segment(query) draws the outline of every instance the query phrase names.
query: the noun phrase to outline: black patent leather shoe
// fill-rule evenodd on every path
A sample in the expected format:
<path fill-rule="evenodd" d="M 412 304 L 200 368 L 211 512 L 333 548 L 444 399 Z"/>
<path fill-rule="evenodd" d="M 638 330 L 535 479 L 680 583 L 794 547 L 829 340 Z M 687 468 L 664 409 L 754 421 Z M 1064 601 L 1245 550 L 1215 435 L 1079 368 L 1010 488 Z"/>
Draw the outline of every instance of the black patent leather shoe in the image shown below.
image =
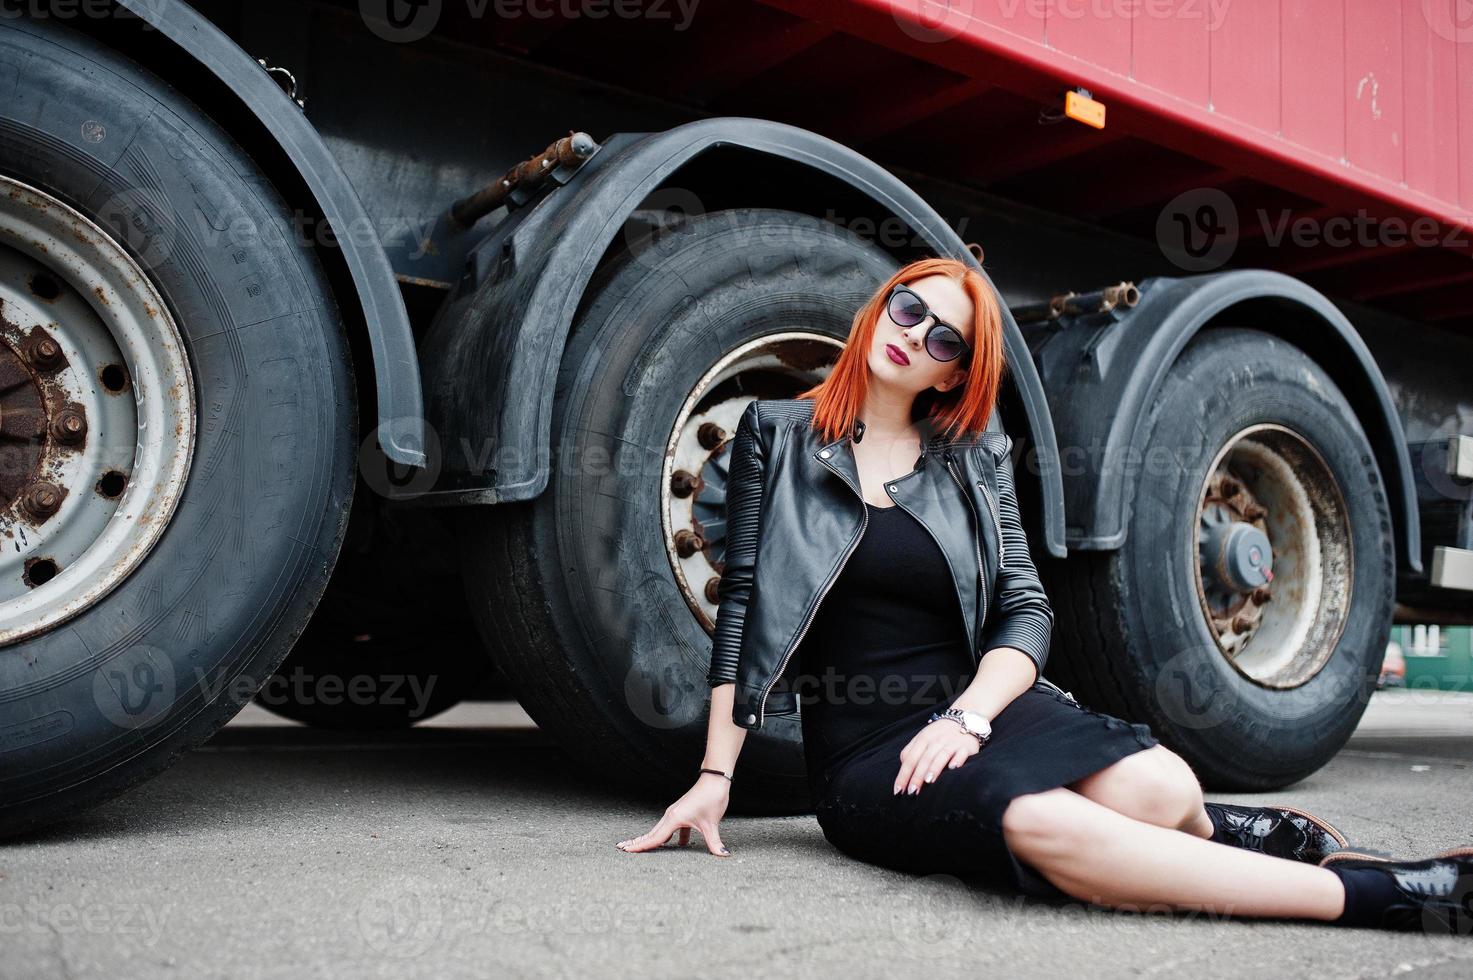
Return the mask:
<path fill-rule="evenodd" d="M 1468 935 L 1473 932 L 1473 847 L 1460 847 L 1427 858 L 1412 860 L 1397 860 L 1378 852 L 1346 849 L 1327 856 L 1320 863 L 1323 867 L 1356 868 L 1377 868 L 1389 876 L 1399 896 L 1399 900 L 1383 909 L 1379 926 L 1384 929 L 1439 934 Z"/>
<path fill-rule="evenodd" d="M 1319 863 L 1329 855 L 1339 852 L 1347 846 L 1347 840 L 1341 832 L 1328 822 L 1297 808 L 1277 806 L 1258 807 L 1206 802 L 1205 808 L 1214 826 L 1212 840 L 1286 859 L 1310 863 Z"/>

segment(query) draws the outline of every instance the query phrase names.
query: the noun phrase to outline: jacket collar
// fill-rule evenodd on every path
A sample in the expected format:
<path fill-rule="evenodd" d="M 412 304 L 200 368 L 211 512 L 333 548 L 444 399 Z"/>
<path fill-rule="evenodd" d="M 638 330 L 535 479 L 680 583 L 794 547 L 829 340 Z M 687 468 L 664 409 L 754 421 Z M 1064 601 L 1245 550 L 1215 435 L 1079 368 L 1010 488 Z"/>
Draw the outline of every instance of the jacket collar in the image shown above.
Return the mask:
<path fill-rule="evenodd" d="M 986 430 L 971 438 L 965 436 L 948 438 L 944 430 L 929 416 L 918 421 L 917 426 L 922 436 L 922 451 L 917 463 L 918 469 L 930 454 L 946 454 L 974 441 L 985 446 L 995 454 L 1005 445 L 1007 437 L 1001 430 Z M 842 462 L 842 469 L 857 487 L 859 481 L 851 444 L 862 440 L 866 425 L 857 418 L 850 433 L 824 445 L 819 446 L 814 452 L 815 457 L 833 464 Z"/>
<path fill-rule="evenodd" d="M 842 477 L 859 494 L 861 485 L 852 446 L 863 439 L 865 426 L 862 420 L 857 420 L 849 434 L 811 450 L 814 457 Z M 922 438 L 922 449 L 912 472 L 924 471 L 929 458 L 945 459 L 952 451 L 969 443 L 967 438 L 948 438 L 940 426 L 929 416 L 916 422 Z M 1004 438 L 1001 433 L 989 431 L 979 434 L 989 446 L 993 437 L 1000 443 Z"/>

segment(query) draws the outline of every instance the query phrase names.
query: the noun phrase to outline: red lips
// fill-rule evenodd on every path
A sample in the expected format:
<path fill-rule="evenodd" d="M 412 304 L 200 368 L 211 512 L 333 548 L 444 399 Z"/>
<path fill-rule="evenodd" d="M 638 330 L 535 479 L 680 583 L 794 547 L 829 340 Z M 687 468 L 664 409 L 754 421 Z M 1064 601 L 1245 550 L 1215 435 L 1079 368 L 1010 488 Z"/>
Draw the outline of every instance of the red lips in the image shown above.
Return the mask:
<path fill-rule="evenodd" d="M 887 354 L 891 360 L 898 364 L 905 366 L 909 365 L 910 361 L 908 355 L 894 344 L 887 344 L 885 349 Z"/>

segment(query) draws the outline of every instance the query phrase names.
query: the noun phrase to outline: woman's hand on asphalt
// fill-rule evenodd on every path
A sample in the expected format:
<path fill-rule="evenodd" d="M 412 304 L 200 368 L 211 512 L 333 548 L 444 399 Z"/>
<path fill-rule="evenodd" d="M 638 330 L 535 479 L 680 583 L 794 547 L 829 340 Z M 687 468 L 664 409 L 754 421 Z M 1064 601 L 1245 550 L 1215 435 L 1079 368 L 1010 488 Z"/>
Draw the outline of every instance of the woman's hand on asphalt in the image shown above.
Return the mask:
<path fill-rule="evenodd" d="M 916 734 L 900 753 L 901 764 L 893 789 L 894 794 L 906 793 L 918 793 L 925 783 L 935 782 L 944 768 L 958 768 L 968 758 L 980 751 L 981 746 L 976 737 L 951 720 L 940 720 L 928 724 Z"/>
<path fill-rule="evenodd" d="M 678 831 L 680 846 L 688 845 L 692 828 L 700 832 L 711 854 L 728 857 L 730 853 L 721 841 L 718 826 L 729 804 L 729 780 L 720 775 L 703 773 L 690 790 L 668 807 L 659 822 L 648 832 L 640 836 L 619 842 L 615 846 L 629 852 L 647 851 L 659 848 L 670 842 Z"/>

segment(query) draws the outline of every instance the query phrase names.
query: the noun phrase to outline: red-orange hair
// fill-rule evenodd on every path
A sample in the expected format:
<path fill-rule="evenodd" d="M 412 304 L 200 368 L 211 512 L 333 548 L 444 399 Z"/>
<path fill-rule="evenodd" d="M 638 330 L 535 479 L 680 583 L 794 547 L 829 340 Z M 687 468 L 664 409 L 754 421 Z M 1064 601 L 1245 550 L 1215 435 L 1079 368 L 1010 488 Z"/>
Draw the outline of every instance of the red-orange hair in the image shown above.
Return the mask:
<path fill-rule="evenodd" d="M 975 314 L 967 379 L 962 384 L 944 393 L 932 388 L 916 396 L 911 421 L 930 416 L 949 439 L 986 430 L 1006 369 L 1000 301 L 989 282 L 977 269 L 959 260 L 947 258 L 926 258 L 911 263 L 894 272 L 857 311 L 846 343 L 831 373 L 820 384 L 794 397 L 815 399 L 812 426 L 829 442 L 850 434 L 865 400 L 869 381 L 867 356 L 879 318 L 885 315 L 885 303 L 893 286 L 935 275 L 945 275 L 957 281 L 970 297 Z"/>

